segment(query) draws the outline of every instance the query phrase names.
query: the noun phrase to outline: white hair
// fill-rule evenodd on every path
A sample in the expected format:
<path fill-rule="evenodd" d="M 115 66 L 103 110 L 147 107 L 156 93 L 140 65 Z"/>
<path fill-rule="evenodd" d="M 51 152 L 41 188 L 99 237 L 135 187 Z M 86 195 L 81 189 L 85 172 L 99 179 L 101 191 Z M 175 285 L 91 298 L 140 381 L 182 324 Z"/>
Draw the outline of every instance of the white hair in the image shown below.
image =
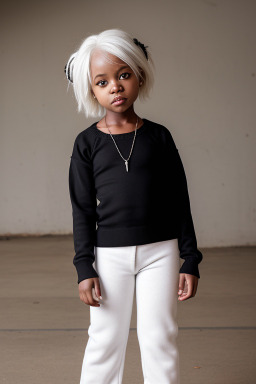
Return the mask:
<path fill-rule="evenodd" d="M 143 83 L 139 90 L 139 98 L 142 100 L 148 98 L 154 83 L 154 75 L 153 71 L 155 68 L 150 53 L 146 46 L 146 55 L 143 48 L 135 43 L 132 36 L 128 33 L 119 29 L 110 29 L 102 32 L 97 35 L 92 35 L 86 38 L 76 52 L 71 55 L 65 67 L 65 72 L 69 82 L 73 84 L 74 93 L 78 104 L 78 112 L 84 111 L 86 117 L 101 117 L 105 112 L 105 108 L 100 105 L 96 98 L 92 97 L 91 86 L 92 82 L 90 70 L 90 62 L 92 53 L 96 48 L 114 55 L 126 63 L 133 71 L 138 79 L 143 79 Z M 139 70 L 142 69 L 142 74 Z"/>

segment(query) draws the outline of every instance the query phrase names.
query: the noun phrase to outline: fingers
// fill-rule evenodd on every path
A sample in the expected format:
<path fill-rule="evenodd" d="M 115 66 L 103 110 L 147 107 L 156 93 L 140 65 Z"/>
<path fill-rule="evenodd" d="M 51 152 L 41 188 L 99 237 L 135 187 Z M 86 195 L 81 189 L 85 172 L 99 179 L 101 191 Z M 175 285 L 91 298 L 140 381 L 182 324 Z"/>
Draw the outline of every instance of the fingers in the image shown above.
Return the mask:
<path fill-rule="evenodd" d="M 99 299 L 101 298 L 102 300 L 101 294 L 97 295 L 95 291 L 100 292 L 99 278 L 90 278 L 84 280 L 80 282 L 78 287 L 80 300 L 84 302 L 86 304 L 91 306 L 100 307 Z M 95 288 L 97 285 L 97 291 L 96 288 Z"/>
<path fill-rule="evenodd" d="M 180 273 L 179 285 L 178 298 L 179 301 L 183 301 L 195 296 L 197 290 L 198 282 L 198 277 L 193 275 Z"/>
<path fill-rule="evenodd" d="M 195 296 L 197 291 L 198 282 L 198 278 L 196 278 L 193 291 L 193 295 L 191 296 Z"/>
<path fill-rule="evenodd" d="M 95 288 L 93 286 L 92 289 L 92 298 L 98 302 L 99 302 L 99 298 L 97 296 L 95 292 Z"/>
<path fill-rule="evenodd" d="M 185 274 L 181 273 L 179 276 L 179 286 L 178 295 L 181 295 L 182 294 L 185 287 Z"/>
<path fill-rule="evenodd" d="M 96 296 L 100 299 L 102 299 L 100 285 L 99 278 L 96 278 L 94 281 L 95 288 L 95 292 Z"/>

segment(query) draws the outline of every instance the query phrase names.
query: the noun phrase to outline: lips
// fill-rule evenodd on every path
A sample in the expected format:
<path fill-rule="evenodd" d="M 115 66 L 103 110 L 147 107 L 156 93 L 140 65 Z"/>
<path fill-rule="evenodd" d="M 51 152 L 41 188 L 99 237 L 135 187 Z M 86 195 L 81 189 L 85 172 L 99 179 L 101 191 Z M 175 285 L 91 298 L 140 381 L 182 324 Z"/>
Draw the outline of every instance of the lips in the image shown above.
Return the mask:
<path fill-rule="evenodd" d="M 123 101 L 127 99 L 123 97 L 117 97 L 113 99 L 112 104 L 118 101 Z"/>

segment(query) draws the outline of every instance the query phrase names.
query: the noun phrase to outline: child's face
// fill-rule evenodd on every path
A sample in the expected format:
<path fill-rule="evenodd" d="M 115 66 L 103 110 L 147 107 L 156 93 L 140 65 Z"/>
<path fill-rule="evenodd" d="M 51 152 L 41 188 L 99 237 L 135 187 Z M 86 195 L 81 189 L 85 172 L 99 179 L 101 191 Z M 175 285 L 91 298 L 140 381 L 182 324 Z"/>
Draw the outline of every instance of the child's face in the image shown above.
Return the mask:
<path fill-rule="evenodd" d="M 139 80 L 129 66 L 123 61 L 117 57 L 107 52 L 97 51 L 95 50 L 91 57 L 91 64 L 90 68 L 92 80 L 92 91 L 100 104 L 108 110 L 120 113 L 124 112 L 134 103 L 138 96 L 139 90 Z M 113 99 L 117 96 L 125 98 L 124 102 L 121 104 L 113 104 Z M 109 59 L 114 62 L 110 62 Z"/>

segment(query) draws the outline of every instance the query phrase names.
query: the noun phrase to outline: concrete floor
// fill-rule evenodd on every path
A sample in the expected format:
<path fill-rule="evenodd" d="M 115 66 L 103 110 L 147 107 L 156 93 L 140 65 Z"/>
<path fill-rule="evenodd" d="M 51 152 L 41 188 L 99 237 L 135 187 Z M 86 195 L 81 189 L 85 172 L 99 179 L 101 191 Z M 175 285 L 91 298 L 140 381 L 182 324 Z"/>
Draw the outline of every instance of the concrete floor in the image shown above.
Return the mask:
<path fill-rule="evenodd" d="M 80 301 L 78 294 L 76 271 L 72 264 L 73 250 L 73 236 L 46 236 L 35 238 L 12 238 L 0 240 L 0 302 L 1 306 L 0 329 L 0 384 L 78 384 L 84 351 L 88 338 L 87 330 L 89 325 L 89 307 Z M 179 333 L 178 337 L 181 365 L 181 384 L 255 384 L 255 337 L 256 331 L 255 312 L 255 283 L 256 247 L 237 247 L 229 248 L 201 249 L 205 257 L 200 266 L 200 279 L 196 296 L 184 302 L 178 302 Z M 123 380 L 123 384 L 143 384 L 140 354 L 136 331 L 136 302 L 134 297 L 133 313 L 127 348 Z"/>

